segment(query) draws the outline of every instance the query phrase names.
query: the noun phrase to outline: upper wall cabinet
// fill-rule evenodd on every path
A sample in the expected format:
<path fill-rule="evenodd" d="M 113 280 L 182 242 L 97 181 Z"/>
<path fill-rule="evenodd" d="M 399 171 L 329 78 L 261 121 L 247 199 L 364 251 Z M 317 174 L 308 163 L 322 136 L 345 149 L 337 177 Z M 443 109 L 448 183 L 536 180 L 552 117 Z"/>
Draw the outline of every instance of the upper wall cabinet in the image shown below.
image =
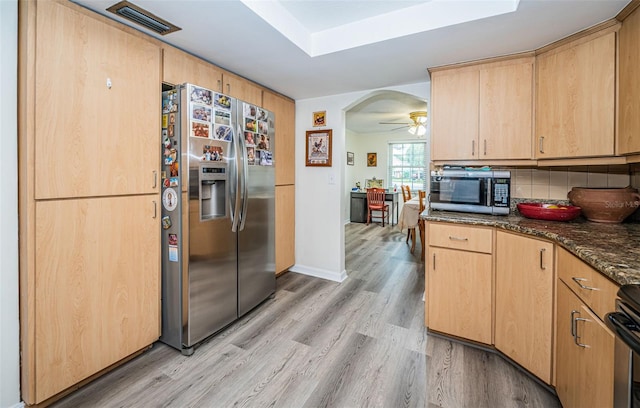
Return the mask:
<path fill-rule="evenodd" d="M 620 25 L 616 25 L 537 55 L 536 157 L 540 159 L 609 156 L 614 155 L 615 105 L 615 85 L 616 31 Z"/>
<path fill-rule="evenodd" d="M 244 78 L 235 75 L 224 71 L 223 78 L 224 85 L 222 92 L 233 97 L 249 103 L 261 106 L 262 104 L 262 88 Z"/>
<path fill-rule="evenodd" d="M 222 75 L 223 71 L 214 65 L 200 59 L 180 50 L 164 44 L 163 49 L 163 81 L 170 84 L 175 85 L 185 83 L 190 83 L 219 92 L 222 92 Z"/>
<path fill-rule="evenodd" d="M 640 108 L 640 67 L 640 9 L 637 9 L 625 19 L 619 32 L 619 105 L 618 154 L 636 153 L 640 152 Z"/>
<path fill-rule="evenodd" d="M 160 133 L 160 109 L 152 109 L 160 106 L 160 48 L 151 42 L 89 17 L 62 4 L 47 1 L 39 2 L 36 23 L 36 55 L 35 78 L 38 94 L 35 100 L 35 198 L 40 199 L 154 193 L 158 191 L 160 145 L 157 138 Z"/>
<path fill-rule="evenodd" d="M 533 57 L 524 57 L 432 72 L 432 160 L 530 159 L 532 155 L 531 149 L 533 89 Z"/>
<path fill-rule="evenodd" d="M 275 170 L 275 185 L 290 185 L 295 183 L 295 102 L 287 98 L 268 91 L 264 91 L 263 98 L 263 107 L 273 112 L 275 116 L 275 121 L 276 139 L 274 143 L 274 152 L 277 163 Z"/>

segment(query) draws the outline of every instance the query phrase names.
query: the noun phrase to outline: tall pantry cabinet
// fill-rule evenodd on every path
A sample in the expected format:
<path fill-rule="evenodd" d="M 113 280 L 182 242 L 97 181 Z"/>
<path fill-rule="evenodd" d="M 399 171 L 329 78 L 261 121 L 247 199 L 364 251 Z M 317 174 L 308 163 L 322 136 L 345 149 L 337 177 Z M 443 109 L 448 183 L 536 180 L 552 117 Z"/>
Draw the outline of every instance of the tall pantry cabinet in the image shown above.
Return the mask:
<path fill-rule="evenodd" d="M 20 297 L 22 397 L 27 404 L 41 403 L 152 344 L 160 335 L 159 149 L 160 119 L 160 103 L 160 49 L 158 45 L 103 18 L 97 18 L 71 2 L 55 1 L 23 1 L 19 2 L 19 81 Z"/>

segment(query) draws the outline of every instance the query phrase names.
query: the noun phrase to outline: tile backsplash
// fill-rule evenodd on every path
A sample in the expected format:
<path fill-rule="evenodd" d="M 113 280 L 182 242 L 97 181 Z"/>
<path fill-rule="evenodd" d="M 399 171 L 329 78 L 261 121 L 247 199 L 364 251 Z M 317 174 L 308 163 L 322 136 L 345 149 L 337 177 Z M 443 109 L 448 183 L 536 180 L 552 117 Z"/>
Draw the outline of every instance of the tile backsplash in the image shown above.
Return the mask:
<path fill-rule="evenodd" d="M 535 168 L 506 168 L 511 171 L 511 197 L 516 198 L 566 200 L 568 192 L 574 187 L 606 187 L 617 188 L 632 185 L 637 188 L 640 184 L 640 168 L 631 168 L 627 165 L 618 165 L 614 166 L 587 166 L 565 167 Z"/>

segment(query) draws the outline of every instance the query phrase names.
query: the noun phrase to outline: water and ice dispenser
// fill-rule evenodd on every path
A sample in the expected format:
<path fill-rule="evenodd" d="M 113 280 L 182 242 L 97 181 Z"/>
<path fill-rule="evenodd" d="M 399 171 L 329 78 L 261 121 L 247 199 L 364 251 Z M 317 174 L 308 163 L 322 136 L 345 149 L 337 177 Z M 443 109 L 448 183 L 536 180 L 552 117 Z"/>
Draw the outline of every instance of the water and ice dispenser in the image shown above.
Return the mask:
<path fill-rule="evenodd" d="M 218 218 L 224 218 L 228 216 L 227 202 L 228 186 L 228 167 L 226 163 L 211 163 L 201 164 L 199 175 L 199 184 L 200 220 L 203 221 Z"/>

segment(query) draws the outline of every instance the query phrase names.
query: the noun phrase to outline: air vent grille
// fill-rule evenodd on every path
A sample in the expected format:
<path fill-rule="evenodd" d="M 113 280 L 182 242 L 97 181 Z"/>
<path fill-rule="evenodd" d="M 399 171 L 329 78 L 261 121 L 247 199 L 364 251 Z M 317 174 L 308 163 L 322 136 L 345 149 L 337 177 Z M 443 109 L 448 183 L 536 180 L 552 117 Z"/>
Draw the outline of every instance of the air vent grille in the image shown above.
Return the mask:
<path fill-rule="evenodd" d="M 133 22 L 159 34 L 164 35 L 180 30 L 180 28 L 127 1 L 122 1 L 108 8 L 107 11 L 111 12 L 121 17 Z"/>

